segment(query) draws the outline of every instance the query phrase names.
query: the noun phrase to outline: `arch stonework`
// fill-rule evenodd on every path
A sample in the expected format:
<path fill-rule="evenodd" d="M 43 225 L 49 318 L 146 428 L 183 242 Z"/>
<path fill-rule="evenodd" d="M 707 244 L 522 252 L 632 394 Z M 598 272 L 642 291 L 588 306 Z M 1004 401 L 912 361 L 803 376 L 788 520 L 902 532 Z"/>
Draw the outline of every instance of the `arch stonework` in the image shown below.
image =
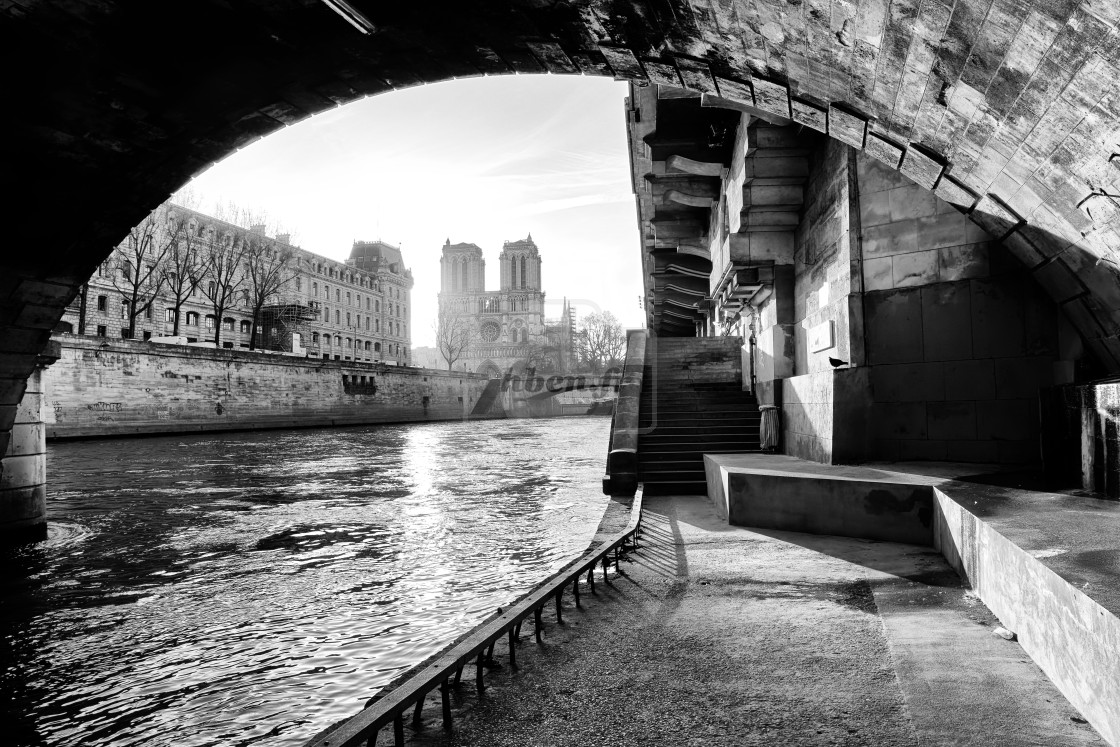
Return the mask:
<path fill-rule="evenodd" d="M 26 487 L 14 476 L 12 424 L 50 332 L 85 280 L 127 230 L 189 178 L 227 154 L 283 126 L 363 96 L 456 77 L 518 73 L 585 74 L 682 87 L 810 127 L 879 158 L 963 211 L 1011 250 L 1060 304 L 1110 372 L 1120 372 L 1120 293 L 1117 221 L 1120 203 L 1120 4 L 1089 0 L 971 0 L 967 1 L 863 0 L 832 4 L 775 0 L 698 4 L 676 0 L 588 0 L 544 4 L 530 0 L 415 5 L 358 0 L 352 3 L 369 21 L 371 34 L 361 34 L 322 3 L 299 0 L 255 4 L 251 13 L 215 3 L 62 2 L 8 5 L 0 22 L 11 109 L 1 124 L 7 248 L 0 258 L 0 455 L 0 491 Z M 208 54 L 167 54 L 167 49 L 193 50 L 204 39 Z"/>

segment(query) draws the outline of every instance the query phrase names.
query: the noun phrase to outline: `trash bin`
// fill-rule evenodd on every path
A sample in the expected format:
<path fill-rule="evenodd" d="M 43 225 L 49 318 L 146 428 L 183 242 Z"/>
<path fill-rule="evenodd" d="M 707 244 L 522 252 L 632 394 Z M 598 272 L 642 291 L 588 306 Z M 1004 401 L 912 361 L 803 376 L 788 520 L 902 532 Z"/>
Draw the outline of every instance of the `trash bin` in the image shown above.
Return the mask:
<path fill-rule="evenodd" d="M 759 408 L 761 413 L 760 434 L 760 448 L 764 451 L 773 451 L 777 449 L 779 438 L 779 413 L 777 407 L 773 405 L 761 405 Z"/>

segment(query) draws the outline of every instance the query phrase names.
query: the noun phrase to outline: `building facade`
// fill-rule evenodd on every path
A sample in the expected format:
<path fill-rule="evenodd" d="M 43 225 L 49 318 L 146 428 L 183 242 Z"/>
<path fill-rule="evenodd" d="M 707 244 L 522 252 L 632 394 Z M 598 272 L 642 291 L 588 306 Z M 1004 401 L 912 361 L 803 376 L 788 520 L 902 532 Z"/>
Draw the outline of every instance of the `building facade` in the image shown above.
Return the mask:
<path fill-rule="evenodd" d="M 262 224 L 244 228 L 185 208 L 169 206 L 167 216 L 181 224 L 181 232 L 190 232 L 193 249 L 205 257 L 235 234 L 245 234 L 268 252 L 286 255 L 283 277 L 257 316 L 258 332 L 256 347 L 326 359 L 411 364 L 411 272 L 405 265 L 400 248 L 380 241 L 354 243 L 349 257 L 344 263 L 291 245 L 287 234 L 268 237 Z M 253 316 L 248 264 L 238 268 L 231 282 L 237 287 L 232 303 L 218 317 L 208 290 L 216 280 L 204 272 L 197 287 L 187 295 L 178 311 L 177 329 L 174 295 L 164 283 L 151 283 L 149 290 L 158 288 L 149 307 L 136 318 L 134 339 L 170 338 L 186 344 L 206 345 L 217 337 L 221 348 L 250 348 Z M 126 247 L 122 244 L 99 268 L 67 310 L 55 331 L 101 337 L 128 337 L 129 305 L 122 278 L 132 268 Z M 156 266 L 153 277 L 174 275 L 167 267 Z"/>
<path fill-rule="evenodd" d="M 542 260 L 537 246 L 530 235 L 526 239 L 504 242 L 500 256 L 500 290 L 492 291 L 485 290 L 485 262 L 482 249 L 473 243 L 452 244 L 449 238 L 442 249 L 440 307 L 442 319 L 452 315 L 464 320 L 471 328 L 470 343 L 453 367 L 493 375 L 544 362 L 549 368 L 563 368 L 563 362 L 556 357 L 556 339 L 545 319 L 545 294 L 542 288 Z"/>

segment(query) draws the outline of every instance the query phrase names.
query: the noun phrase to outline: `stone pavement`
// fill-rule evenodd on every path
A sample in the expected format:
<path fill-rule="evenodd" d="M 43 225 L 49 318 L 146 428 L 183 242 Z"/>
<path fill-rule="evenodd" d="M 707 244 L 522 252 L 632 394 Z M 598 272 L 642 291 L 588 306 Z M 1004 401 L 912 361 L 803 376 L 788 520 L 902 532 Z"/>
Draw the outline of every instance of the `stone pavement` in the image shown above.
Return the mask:
<path fill-rule="evenodd" d="M 596 597 L 584 593 L 584 610 L 576 610 L 567 595 L 563 626 L 555 623 L 549 607 L 543 645 L 536 645 L 526 625 L 514 673 L 507 666 L 489 673 L 485 697 L 477 698 L 469 670 L 455 704 L 455 729 L 450 735 L 440 729 L 438 695 L 425 706 L 425 727 L 410 736 L 410 745 L 467 745 L 1076 745 L 1102 742 L 1016 644 L 991 634 L 998 623 L 932 549 L 904 545 L 782 532 L 760 532 L 722 525 L 705 496 L 647 498 L 642 545 L 608 587 L 599 582 Z M 501 646 L 494 656 L 507 662 Z"/>

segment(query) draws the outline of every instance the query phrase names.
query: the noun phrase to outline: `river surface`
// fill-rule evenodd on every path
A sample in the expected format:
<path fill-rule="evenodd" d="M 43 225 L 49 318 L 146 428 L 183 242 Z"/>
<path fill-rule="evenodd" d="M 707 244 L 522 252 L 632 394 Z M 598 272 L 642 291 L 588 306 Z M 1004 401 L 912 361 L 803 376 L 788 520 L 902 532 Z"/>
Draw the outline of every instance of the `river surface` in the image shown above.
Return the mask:
<path fill-rule="evenodd" d="M 49 538 L 0 556 L 0 701 L 5 745 L 297 745 L 335 721 L 353 714 L 385 683 L 529 588 L 587 547 L 607 503 L 600 489 L 609 431 L 608 418 L 564 418 L 183 436 L 54 444 L 49 449 Z"/>

